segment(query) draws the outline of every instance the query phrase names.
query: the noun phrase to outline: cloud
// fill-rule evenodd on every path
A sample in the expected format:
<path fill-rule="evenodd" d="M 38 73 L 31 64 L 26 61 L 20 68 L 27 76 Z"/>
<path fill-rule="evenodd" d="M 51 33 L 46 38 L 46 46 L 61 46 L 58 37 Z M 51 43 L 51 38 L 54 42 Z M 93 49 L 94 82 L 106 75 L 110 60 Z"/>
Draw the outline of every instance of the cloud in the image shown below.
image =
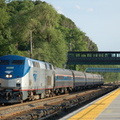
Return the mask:
<path fill-rule="evenodd" d="M 78 5 L 77 5 L 74 7 L 80 10 L 82 8 Z"/>
<path fill-rule="evenodd" d="M 88 8 L 87 11 L 89 12 L 93 12 L 95 10 L 92 8 Z"/>
<path fill-rule="evenodd" d="M 75 5 L 75 8 L 79 10 L 91 12 L 95 11 L 94 10 L 93 8 L 86 8 L 82 7 L 84 8 L 80 7 L 80 5 Z"/>
<path fill-rule="evenodd" d="M 55 8 L 59 14 L 63 14 L 62 8 L 57 6 L 56 8 L 55 6 Z"/>

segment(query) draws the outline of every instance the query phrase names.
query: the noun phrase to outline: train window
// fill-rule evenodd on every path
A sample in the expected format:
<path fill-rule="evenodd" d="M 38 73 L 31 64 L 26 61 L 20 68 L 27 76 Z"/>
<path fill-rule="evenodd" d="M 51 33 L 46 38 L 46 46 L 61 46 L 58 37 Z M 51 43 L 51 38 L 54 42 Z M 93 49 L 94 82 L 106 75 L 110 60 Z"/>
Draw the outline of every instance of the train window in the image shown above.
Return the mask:
<path fill-rule="evenodd" d="M 13 60 L 12 63 L 12 65 L 23 65 L 24 64 L 24 60 Z"/>
<path fill-rule="evenodd" d="M 47 70 L 48 69 L 49 70 L 50 69 L 50 65 L 47 63 L 45 65 Z"/>
<path fill-rule="evenodd" d="M 37 62 L 33 61 L 33 66 L 35 67 L 39 67 L 40 69 L 40 64 Z"/>
<path fill-rule="evenodd" d="M 80 54 L 76 54 L 76 57 L 80 57 Z"/>
<path fill-rule="evenodd" d="M 59 80 L 60 78 L 60 80 L 64 79 L 64 76 L 57 76 Z"/>
<path fill-rule="evenodd" d="M 36 67 L 39 67 L 39 63 L 37 61 L 36 63 Z"/>
<path fill-rule="evenodd" d="M 0 65 L 9 65 L 10 61 L 8 60 L 0 60 Z"/>
<path fill-rule="evenodd" d="M 36 66 L 35 62 L 31 62 L 33 63 L 33 67 L 37 67 Z"/>
<path fill-rule="evenodd" d="M 71 77 L 67 77 L 69 81 L 70 79 L 71 81 Z"/>
<path fill-rule="evenodd" d="M 52 66 L 53 65 L 49 64 L 50 69 L 52 70 Z"/>

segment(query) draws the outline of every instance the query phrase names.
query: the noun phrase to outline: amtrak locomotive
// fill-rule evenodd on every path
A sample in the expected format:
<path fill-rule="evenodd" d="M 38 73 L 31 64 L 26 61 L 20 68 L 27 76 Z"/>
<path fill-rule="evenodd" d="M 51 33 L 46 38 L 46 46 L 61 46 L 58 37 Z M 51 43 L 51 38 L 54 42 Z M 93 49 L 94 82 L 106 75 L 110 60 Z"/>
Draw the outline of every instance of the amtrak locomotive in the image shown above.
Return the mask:
<path fill-rule="evenodd" d="M 40 61 L 25 57 L 14 55 L 8 55 L 0 57 L 0 103 L 12 103 L 21 102 L 25 100 L 33 100 L 52 96 L 60 94 L 69 92 L 75 90 L 77 90 L 90 87 L 95 87 L 103 85 L 103 78 L 102 76 L 97 74 L 93 74 L 76 71 L 65 69 L 58 68 L 54 68 L 52 64 L 50 63 Z"/>

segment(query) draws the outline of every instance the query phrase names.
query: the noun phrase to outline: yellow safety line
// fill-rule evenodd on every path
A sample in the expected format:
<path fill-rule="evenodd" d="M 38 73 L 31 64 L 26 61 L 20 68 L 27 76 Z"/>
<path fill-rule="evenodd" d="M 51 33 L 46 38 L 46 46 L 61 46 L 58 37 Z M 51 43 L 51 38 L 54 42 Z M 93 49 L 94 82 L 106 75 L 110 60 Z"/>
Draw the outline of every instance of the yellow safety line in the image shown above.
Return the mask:
<path fill-rule="evenodd" d="M 120 93 L 120 89 L 119 89 L 115 91 L 105 97 L 104 97 L 95 103 L 94 103 L 85 109 L 81 111 L 75 115 L 68 119 L 69 120 L 95 120 L 95 118 L 97 118 L 100 113 L 107 108 L 110 104 Z"/>

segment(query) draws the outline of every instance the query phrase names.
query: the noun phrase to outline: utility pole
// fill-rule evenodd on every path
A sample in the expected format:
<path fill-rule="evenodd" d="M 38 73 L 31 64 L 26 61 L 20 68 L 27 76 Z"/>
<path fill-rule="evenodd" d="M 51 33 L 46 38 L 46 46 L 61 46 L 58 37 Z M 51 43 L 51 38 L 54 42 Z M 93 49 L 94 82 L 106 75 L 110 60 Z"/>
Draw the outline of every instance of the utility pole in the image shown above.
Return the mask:
<path fill-rule="evenodd" d="M 34 57 L 32 55 L 32 47 L 33 49 L 32 42 L 32 29 L 29 34 L 30 34 L 30 58 Z"/>

